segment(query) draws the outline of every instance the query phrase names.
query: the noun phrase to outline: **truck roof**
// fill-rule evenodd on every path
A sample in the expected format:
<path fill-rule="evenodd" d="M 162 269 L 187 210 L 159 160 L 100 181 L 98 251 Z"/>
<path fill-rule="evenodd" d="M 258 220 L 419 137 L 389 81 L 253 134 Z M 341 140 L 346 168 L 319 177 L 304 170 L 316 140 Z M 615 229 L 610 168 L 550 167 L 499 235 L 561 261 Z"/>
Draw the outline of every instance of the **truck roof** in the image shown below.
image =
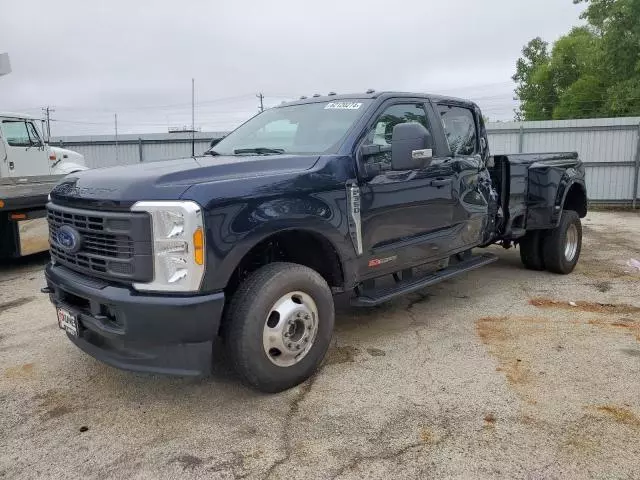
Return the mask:
<path fill-rule="evenodd" d="M 38 120 L 38 118 L 27 114 L 22 113 L 6 112 L 1 112 L 0 110 L 0 118 L 17 118 L 21 119 Z"/>
<path fill-rule="evenodd" d="M 283 103 L 277 107 L 311 103 L 333 101 L 353 100 L 358 99 L 381 99 L 402 97 L 419 98 L 424 98 L 436 102 L 445 101 L 449 101 L 473 107 L 475 103 L 466 99 L 426 93 L 387 91 L 377 91 L 369 90 L 363 93 L 341 94 L 332 94 L 316 96 L 312 96 L 305 98 L 301 98 L 297 100 Z"/>

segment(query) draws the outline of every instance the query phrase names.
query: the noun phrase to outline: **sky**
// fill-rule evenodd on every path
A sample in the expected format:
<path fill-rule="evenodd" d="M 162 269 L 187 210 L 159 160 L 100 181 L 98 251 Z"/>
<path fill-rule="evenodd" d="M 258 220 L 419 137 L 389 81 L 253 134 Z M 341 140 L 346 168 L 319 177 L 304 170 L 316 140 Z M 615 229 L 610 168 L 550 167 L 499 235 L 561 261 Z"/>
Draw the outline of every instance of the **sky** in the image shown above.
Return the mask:
<path fill-rule="evenodd" d="M 414 91 L 453 95 L 475 100 L 491 120 L 511 121 L 516 103 L 511 79 L 523 45 L 536 36 L 552 42 L 581 22 L 579 16 L 584 4 L 574 5 L 571 0 L 383 0 L 235 0 L 223 1 L 111 0 L 99 3 L 85 0 L 31 0 L 27 2 L 0 0 L 0 51 L 10 54 L 13 73 L 0 78 L 0 110 L 42 115 L 42 106 L 52 107 L 51 136 L 114 134 L 114 114 L 118 115 L 118 133 L 152 133 L 191 125 L 191 78 L 195 79 L 195 127 L 204 131 L 228 131 L 256 113 L 260 102 L 255 94 L 263 92 L 265 108 L 303 95 L 362 92 L 368 89 Z"/>

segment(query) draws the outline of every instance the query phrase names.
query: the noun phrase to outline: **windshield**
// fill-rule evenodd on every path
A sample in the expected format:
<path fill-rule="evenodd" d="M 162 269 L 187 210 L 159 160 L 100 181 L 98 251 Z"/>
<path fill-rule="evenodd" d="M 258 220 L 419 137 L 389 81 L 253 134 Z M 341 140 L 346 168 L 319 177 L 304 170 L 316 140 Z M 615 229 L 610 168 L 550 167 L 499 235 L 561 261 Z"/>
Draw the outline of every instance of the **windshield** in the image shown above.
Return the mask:
<path fill-rule="evenodd" d="M 368 99 L 354 99 L 346 101 L 322 102 L 288 106 L 269 109 L 251 119 L 216 144 L 212 152 L 223 155 L 254 154 L 263 154 L 267 155 L 282 153 L 311 154 L 336 153 L 344 136 L 350 128 L 361 116 L 372 101 Z"/>

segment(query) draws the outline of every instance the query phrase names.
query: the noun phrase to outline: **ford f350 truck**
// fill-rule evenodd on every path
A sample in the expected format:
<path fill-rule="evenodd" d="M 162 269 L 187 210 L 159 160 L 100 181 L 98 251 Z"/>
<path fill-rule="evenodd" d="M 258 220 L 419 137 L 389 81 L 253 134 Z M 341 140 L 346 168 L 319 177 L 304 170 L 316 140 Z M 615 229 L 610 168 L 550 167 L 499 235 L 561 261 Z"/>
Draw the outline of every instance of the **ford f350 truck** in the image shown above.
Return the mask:
<path fill-rule="evenodd" d="M 588 212 L 583 166 L 576 153 L 491 155 L 481 111 L 473 102 L 434 95 L 369 91 L 365 94 L 305 98 L 267 110 L 240 126 L 201 157 L 80 172 L 68 176 L 53 189 L 47 209 L 52 261 L 46 268 L 46 292 L 55 306 L 59 325 L 79 348 L 106 363 L 124 369 L 187 375 L 207 374 L 211 366 L 213 341 L 220 335 L 229 358 L 242 379 L 261 391 L 280 392 L 311 377 L 327 352 L 334 324 L 334 295 L 348 295 L 353 306 L 373 306 L 496 261 L 492 253 L 472 254 L 472 249 L 498 243 L 506 247 L 517 243 L 525 267 L 568 275 L 580 256 L 582 234 L 580 218 Z"/>

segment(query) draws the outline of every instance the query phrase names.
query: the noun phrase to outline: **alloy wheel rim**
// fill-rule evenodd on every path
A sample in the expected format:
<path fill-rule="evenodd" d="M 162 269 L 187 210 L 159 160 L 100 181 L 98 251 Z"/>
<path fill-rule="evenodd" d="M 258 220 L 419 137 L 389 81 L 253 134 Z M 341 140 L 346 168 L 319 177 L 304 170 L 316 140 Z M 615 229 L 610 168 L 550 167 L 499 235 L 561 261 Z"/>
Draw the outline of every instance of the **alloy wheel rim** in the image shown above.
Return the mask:
<path fill-rule="evenodd" d="M 575 224 L 571 224 L 567 230 L 566 234 L 564 254 L 566 261 L 570 262 L 574 259 L 577 252 L 578 246 L 578 232 Z"/>

